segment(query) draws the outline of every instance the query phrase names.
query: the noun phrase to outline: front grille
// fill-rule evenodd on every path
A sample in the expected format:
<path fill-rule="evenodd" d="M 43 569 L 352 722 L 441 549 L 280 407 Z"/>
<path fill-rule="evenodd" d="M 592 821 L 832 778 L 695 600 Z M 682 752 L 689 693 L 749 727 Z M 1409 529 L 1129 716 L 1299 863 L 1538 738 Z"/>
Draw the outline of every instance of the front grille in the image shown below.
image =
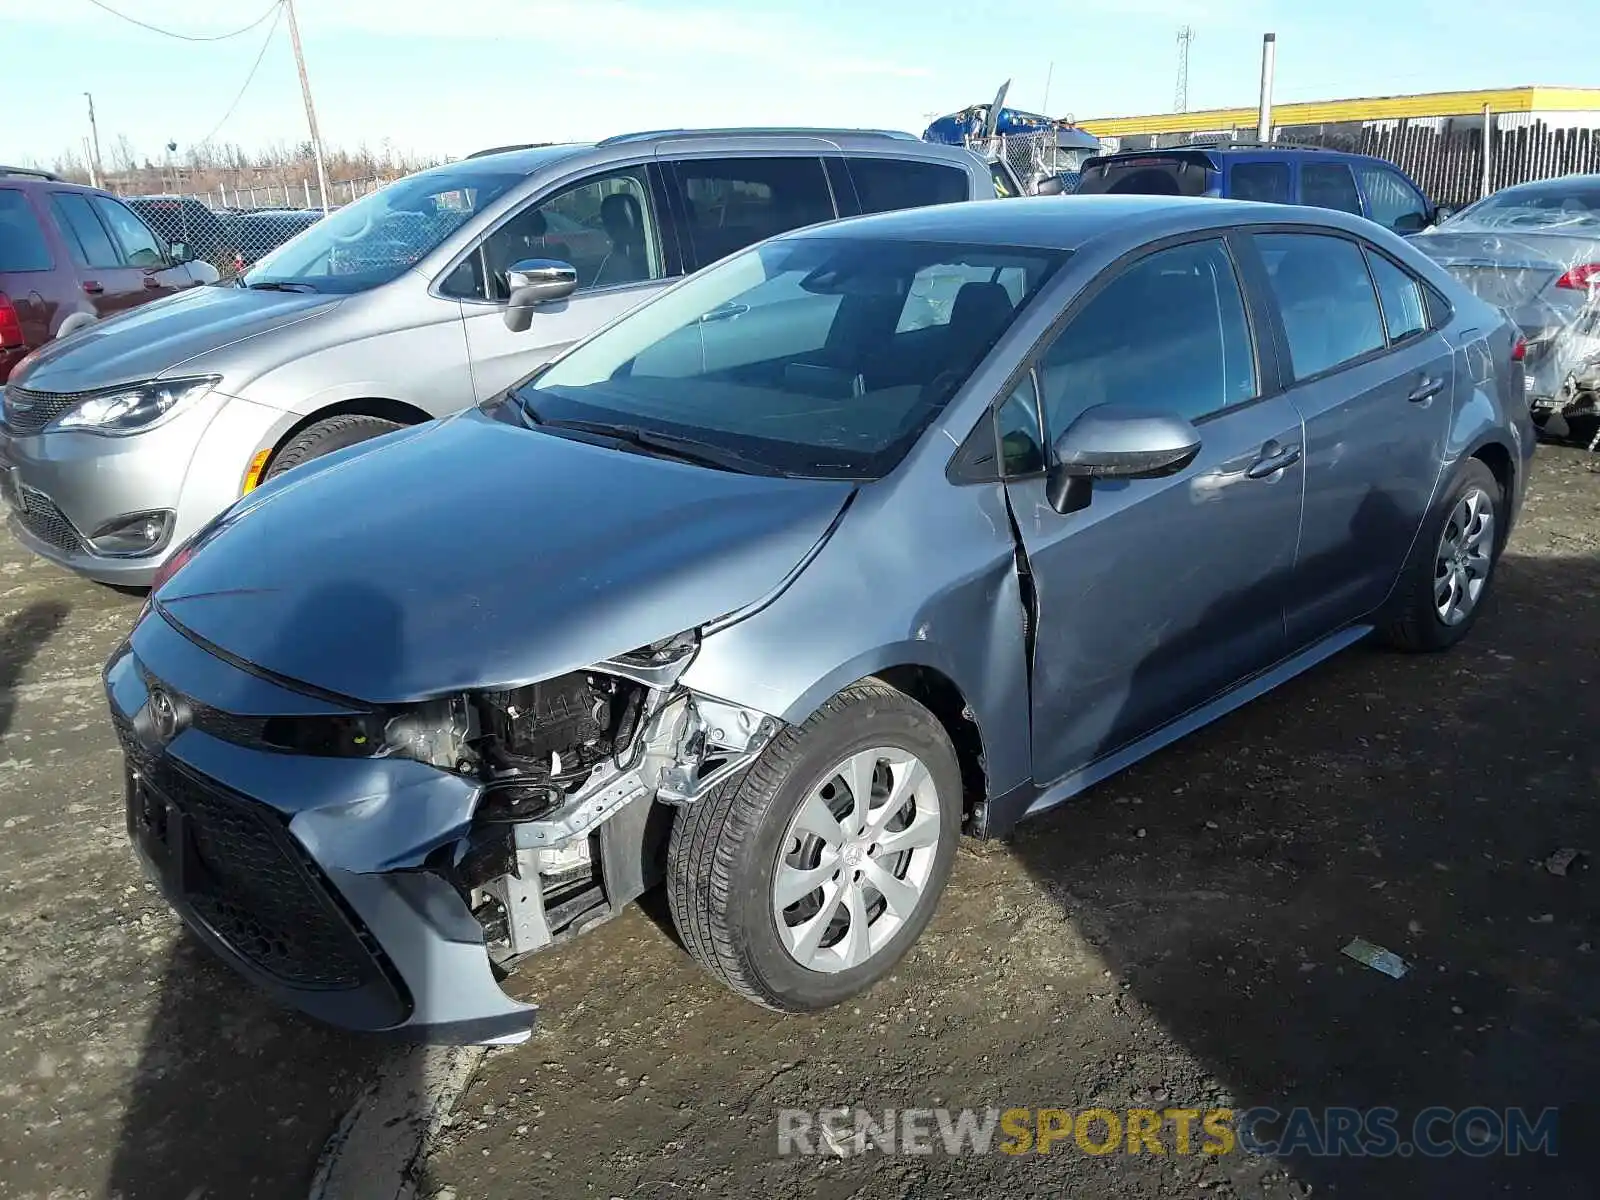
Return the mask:
<path fill-rule="evenodd" d="M 41 393 L 9 385 L 5 390 L 5 401 L 0 413 L 0 422 L 13 433 L 26 435 L 38 432 L 51 422 L 84 399 L 86 393 Z"/>
<path fill-rule="evenodd" d="M 372 947 L 337 900 L 329 884 L 273 811 L 181 765 L 141 742 L 128 719 L 114 714 L 114 723 L 134 778 L 130 782 L 130 822 L 143 820 L 154 836 L 167 840 L 172 831 L 166 803 L 180 811 L 194 869 L 183 871 L 183 894 L 175 898 L 235 953 L 261 971 L 293 987 L 317 990 L 348 990 L 366 986 L 384 973 Z"/>
<path fill-rule="evenodd" d="M 29 534 L 48 545 L 65 553 L 81 552 L 82 542 L 76 529 L 57 505 L 42 493 L 24 485 L 18 488 L 20 504 L 15 510 L 20 523 Z"/>

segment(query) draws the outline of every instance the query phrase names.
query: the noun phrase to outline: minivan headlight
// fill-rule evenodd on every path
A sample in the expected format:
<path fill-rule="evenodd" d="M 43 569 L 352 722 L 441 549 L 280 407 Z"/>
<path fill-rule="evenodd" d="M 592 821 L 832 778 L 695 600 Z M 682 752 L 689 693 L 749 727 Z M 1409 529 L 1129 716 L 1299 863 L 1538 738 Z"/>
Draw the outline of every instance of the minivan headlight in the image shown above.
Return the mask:
<path fill-rule="evenodd" d="M 110 435 L 119 435 L 143 431 L 160 423 L 210 392 L 219 381 L 217 376 L 150 381 L 87 396 L 56 420 L 56 427 Z"/>

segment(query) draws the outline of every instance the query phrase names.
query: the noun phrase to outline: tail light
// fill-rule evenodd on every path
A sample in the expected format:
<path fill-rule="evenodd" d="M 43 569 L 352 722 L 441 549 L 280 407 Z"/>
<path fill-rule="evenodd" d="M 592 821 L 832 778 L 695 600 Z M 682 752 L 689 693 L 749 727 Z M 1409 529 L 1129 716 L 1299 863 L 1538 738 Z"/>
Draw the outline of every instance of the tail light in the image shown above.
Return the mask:
<path fill-rule="evenodd" d="M 1527 343 L 1526 338 L 1519 336 L 1514 345 L 1511 354 L 1512 361 L 1521 362 L 1525 360 L 1527 349 Z"/>
<path fill-rule="evenodd" d="M 151 596 L 157 592 L 193 558 L 195 547 L 192 541 L 183 545 L 158 568 L 151 584 Z"/>
<path fill-rule="evenodd" d="M 1569 269 L 1558 279 L 1556 284 L 1557 288 L 1586 291 L 1600 284 L 1600 263 L 1588 263 L 1574 266 Z"/>
<path fill-rule="evenodd" d="M 10 348 L 23 346 L 25 342 L 20 316 L 11 300 L 4 293 L 0 293 L 0 348 Z"/>

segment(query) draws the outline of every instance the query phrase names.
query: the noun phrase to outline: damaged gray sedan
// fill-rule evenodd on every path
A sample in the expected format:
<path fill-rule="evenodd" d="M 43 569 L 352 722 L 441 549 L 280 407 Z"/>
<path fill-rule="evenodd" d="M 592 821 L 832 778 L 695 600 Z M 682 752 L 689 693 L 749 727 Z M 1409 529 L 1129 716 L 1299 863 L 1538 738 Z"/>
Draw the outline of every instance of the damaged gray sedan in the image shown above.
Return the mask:
<path fill-rule="evenodd" d="M 1399 239 L 1359 219 L 1320 210 L 1135 196 L 944 206 L 835 223 L 772 239 L 680 283 L 486 406 L 328 455 L 251 493 L 174 555 L 133 632 L 105 668 L 112 715 L 127 758 L 127 827 L 149 873 L 198 938 L 279 999 L 341 1026 L 455 1041 L 507 1042 L 528 1036 L 537 1010 L 501 990 L 507 972 L 664 883 L 677 930 L 692 956 L 744 997 L 784 1011 L 834 1004 L 883 976 L 924 929 L 949 875 L 959 835 L 995 836 L 1370 634 L 1415 651 L 1453 646 L 1477 620 L 1519 503 L 1532 444 L 1512 325 Z M 511 990 L 537 993 L 536 957 Z M 559 264 L 528 264 L 528 276 L 560 279 Z"/>

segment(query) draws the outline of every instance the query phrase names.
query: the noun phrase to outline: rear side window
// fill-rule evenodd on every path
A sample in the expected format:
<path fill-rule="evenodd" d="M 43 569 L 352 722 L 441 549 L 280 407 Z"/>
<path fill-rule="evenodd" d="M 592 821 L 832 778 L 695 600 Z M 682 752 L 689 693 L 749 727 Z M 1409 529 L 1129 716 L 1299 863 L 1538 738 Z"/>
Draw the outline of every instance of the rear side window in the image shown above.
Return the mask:
<path fill-rule="evenodd" d="M 1368 248 L 1367 257 L 1378 292 L 1389 344 L 1393 344 L 1424 331 L 1429 325 L 1421 286 L 1417 280 L 1384 257 Z"/>
<path fill-rule="evenodd" d="M 58 223 L 78 264 L 93 268 L 109 268 L 122 266 L 120 255 L 110 235 L 94 212 L 87 197 L 80 193 L 58 192 L 53 194 L 51 201 Z"/>
<path fill-rule="evenodd" d="M 1133 264 L 1095 295 L 1071 321 L 1042 359 L 1045 417 L 1050 438 L 1058 437 L 1087 408 L 1107 403 L 1171 411 L 1195 420 L 1251 399 L 1258 393 L 1253 345 L 1237 278 L 1230 255 L 1221 240 L 1209 240 L 1157 252 Z"/>
<path fill-rule="evenodd" d="M 1231 198 L 1250 201 L 1287 204 L 1291 202 L 1290 174 L 1288 165 L 1283 162 L 1242 162 L 1232 165 L 1230 192 Z"/>
<path fill-rule="evenodd" d="M 698 265 L 707 264 L 764 239 L 803 226 L 834 219 L 837 215 L 821 158 L 807 156 L 684 160 L 677 164 L 689 243 Z"/>
<path fill-rule="evenodd" d="M 43 231 L 25 195 L 19 189 L 0 189 L 0 272 L 30 272 L 51 270 L 53 265 L 51 254 Z"/>
<path fill-rule="evenodd" d="M 154 234 L 133 212 L 117 201 L 97 195 L 91 202 L 121 247 L 123 261 L 128 265 L 138 267 L 161 267 L 167 265 L 167 260 Z"/>
<path fill-rule="evenodd" d="M 940 164 L 892 159 L 854 158 L 849 164 L 863 214 L 868 214 L 945 203 L 958 203 L 969 199 L 968 176 L 964 171 Z M 996 167 L 997 180 L 1001 174 Z"/>
<path fill-rule="evenodd" d="M 1385 347 L 1385 336 L 1378 303 L 1361 249 L 1353 242 L 1327 234 L 1262 234 L 1254 238 L 1265 263 L 1280 310 L 1295 376 L 1303 380 Z"/>
<path fill-rule="evenodd" d="M 1324 208 L 1362 215 L 1361 201 L 1350 168 L 1345 163 L 1305 162 L 1301 168 L 1301 200 L 1304 205 Z"/>
<path fill-rule="evenodd" d="M 997 162 L 991 164 L 991 173 L 997 198 L 1015 198 L 1020 194 L 1013 183 L 1011 178 L 1005 167 Z"/>

